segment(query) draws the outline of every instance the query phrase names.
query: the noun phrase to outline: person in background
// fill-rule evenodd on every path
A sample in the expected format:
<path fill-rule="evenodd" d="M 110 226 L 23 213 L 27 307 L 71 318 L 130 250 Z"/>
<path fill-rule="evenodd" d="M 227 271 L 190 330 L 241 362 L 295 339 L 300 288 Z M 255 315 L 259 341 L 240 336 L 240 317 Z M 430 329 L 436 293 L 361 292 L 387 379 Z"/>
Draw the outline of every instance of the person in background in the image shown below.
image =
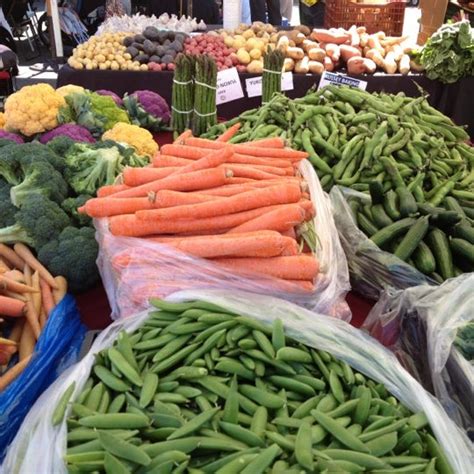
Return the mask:
<path fill-rule="evenodd" d="M 176 0 L 152 0 L 149 2 L 150 8 L 150 14 L 153 14 L 158 17 L 163 13 L 167 13 L 170 15 L 174 14 L 179 15 L 179 2 Z"/>
<path fill-rule="evenodd" d="M 280 10 L 280 0 L 250 0 L 251 16 L 252 22 L 259 21 L 265 23 L 267 22 L 266 15 L 266 6 L 268 10 L 268 23 L 269 23 L 275 26 L 280 26 L 281 24 L 282 18 Z"/>
<path fill-rule="evenodd" d="M 208 25 L 216 25 L 220 23 L 220 17 L 219 8 L 215 0 L 194 0 L 192 8 L 192 16 L 196 18 L 198 22 L 202 20 Z"/>
<path fill-rule="evenodd" d="M 300 24 L 310 27 L 323 27 L 324 25 L 325 4 L 324 4 L 323 0 L 300 0 L 299 4 L 300 18 Z"/>
<path fill-rule="evenodd" d="M 248 0 L 242 0 L 241 5 L 241 23 L 246 24 L 250 24 L 252 23 L 250 6 L 250 1 Z"/>
<path fill-rule="evenodd" d="M 292 23 L 291 22 L 293 7 L 293 0 L 280 0 L 280 10 L 282 17 L 286 18 L 288 21 L 288 23 Z"/>

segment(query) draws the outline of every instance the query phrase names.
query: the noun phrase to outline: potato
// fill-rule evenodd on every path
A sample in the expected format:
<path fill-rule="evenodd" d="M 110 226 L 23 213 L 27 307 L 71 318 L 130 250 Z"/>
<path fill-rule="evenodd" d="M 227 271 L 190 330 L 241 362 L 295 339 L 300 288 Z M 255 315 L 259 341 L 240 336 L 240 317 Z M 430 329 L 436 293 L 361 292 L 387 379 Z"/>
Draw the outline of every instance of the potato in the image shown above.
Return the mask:
<path fill-rule="evenodd" d="M 319 45 L 318 43 L 308 39 L 305 39 L 301 45 L 300 45 L 306 53 L 307 52 L 310 50 L 310 49 L 319 47 Z"/>
<path fill-rule="evenodd" d="M 244 31 L 242 35 L 245 39 L 249 39 L 253 37 L 255 37 L 255 32 L 251 29 L 247 29 L 249 30 Z"/>
<path fill-rule="evenodd" d="M 286 56 L 289 45 L 289 38 L 286 36 L 281 36 L 277 43 L 277 49 L 278 49 L 284 53 Z"/>
<path fill-rule="evenodd" d="M 306 36 L 309 36 L 311 32 L 311 30 L 308 26 L 304 25 L 297 25 L 299 26 L 295 26 L 295 30 L 296 29 Z"/>
<path fill-rule="evenodd" d="M 285 58 L 284 61 L 283 68 L 285 72 L 289 72 L 294 70 L 295 65 L 295 61 L 293 59 L 289 58 Z"/>
<path fill-rule="evenodd" d="M 251 50 L 250 50 L 249 54 L 250 58 L 254 60 L 255 59 L 260 59 L 262 56 L 262 51 L 259 49 L 255 48 Z"/>
<path fill-rule="evenodd" d="M 225 45 L 228 47 L 232 47 L 233 43 L 234 43 L 234 39 L 232 37 L 228 36 L 226 36 L 224 40 Z"/>
<path fill-rule="evenodd" d="M 365 71 L 364 59 L 360 56 L 352 56 L 347 62 L 347 69 L 349 74 L 353 74 L 358 75 L 363 74 Z"/>
<path fill-rule="evenodd" d="M 240 63 L 246 65 L 250 63 L 251 59 L 251 58 L 249 54 L 244 48 L 240 48 L 237 52 L 237 57 Z"/>
<path fill-rule="evenodd" d="M 299 61 L 295 64 L 295 72 L 298 73 L 307 74 L 309 71 L 309 58 L 305 56 Z"/>
<path fill-rule="evenodd" d="M 371 74 L 375 73 L 377 67 L 376 63 L 372 60 L 368 58 L 363 58 L 365 68 L 365 72 Z"/>
<path fill-rule="evenodd" d="M 325 69 L 326 70 L 331 72 L 332 71 L 335 69 L 335 66 L 333 62 L 329 56 L 325 56 L 323 60 L 323 62 Z"/>
<path fill-rule="evenodd" d="M 325 57 L 326 57 L 326 51 L 321 48 L 317 47 L 311 49 L 307 51 L 307 53 L 310 59 L 315 61 L 322 62 L 323 62 Z"/>
<path fill-rule="evenodd" d="M 246 43 L 246 47 L 247 51 L 249 51 L 255 48 L 258 48 L 259 41 L 257 38 L 253 37 L 254 38 L 249 38 Z"/>
<path fill-rule="evenodd" d="M 324 72 L 325 68 L 323 64 L 322 63 L 318 61 L 311 60 L 308 62 L 309 70 L 312 74 L 316 74 L 320 75 Z"/>
<path fill-rule="evenodd" d="M 304 52 L 302 48 L 294 47 L 288 47 L 287 52 L 286 51 L 287 56 L 293 59 L 298 60 L 302 60 L 305 56 Z"/>
<path fill-rule="evenodd" d="M 341 45 L 340 48 L 341 58 L 342 56 L 343 61 L 347 62 L 351 57 L 354 57 L 361 56 L 361 51 L 357 48 L 352 46 L 346 45 Z"/>
<path fill-rule="evenodd" d="M 259 74 L 263 72 L 263 61 L 259 60 L 252 60 L 247 66 L 247 71 L 250 73 L 254 73 Z"/>

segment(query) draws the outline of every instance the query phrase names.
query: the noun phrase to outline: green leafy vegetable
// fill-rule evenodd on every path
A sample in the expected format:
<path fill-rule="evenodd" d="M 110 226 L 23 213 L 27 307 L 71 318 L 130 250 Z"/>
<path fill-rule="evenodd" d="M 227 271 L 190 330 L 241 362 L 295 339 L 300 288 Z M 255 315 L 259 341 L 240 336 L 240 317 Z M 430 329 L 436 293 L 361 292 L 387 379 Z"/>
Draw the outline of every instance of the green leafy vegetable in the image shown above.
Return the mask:
<path fill-rule="evenodd" d="M 453 83 L 463 77 L 473 75 L 474 73 L 474 31 L 471 27 L 469 21 L 463 21 L 452 24 L 445 24 L 436 31 L 427 42 L 422 50 L 420 58 L 421 64 L 425 67 L 427 76 L 431 79 L 438 79 L 442 82 L 447 83 Z"/>

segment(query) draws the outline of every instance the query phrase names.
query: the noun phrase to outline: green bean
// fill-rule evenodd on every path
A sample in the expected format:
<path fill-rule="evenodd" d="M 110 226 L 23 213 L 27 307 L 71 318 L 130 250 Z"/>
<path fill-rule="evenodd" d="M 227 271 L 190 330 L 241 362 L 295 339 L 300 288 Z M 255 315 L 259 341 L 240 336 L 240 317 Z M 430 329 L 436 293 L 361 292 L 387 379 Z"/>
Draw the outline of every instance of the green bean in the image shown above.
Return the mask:
<path fill-rule="evenodd" d="M 75 382 L 72 382 L 63 394 L 60 399 L 56 407 L 53 412 L 52 419 L 52 425 L 55 426 L 59 424 L 63 421 L 67 408 L 67 406 L 71 398 L 74 391 L 76 385 Z"/>

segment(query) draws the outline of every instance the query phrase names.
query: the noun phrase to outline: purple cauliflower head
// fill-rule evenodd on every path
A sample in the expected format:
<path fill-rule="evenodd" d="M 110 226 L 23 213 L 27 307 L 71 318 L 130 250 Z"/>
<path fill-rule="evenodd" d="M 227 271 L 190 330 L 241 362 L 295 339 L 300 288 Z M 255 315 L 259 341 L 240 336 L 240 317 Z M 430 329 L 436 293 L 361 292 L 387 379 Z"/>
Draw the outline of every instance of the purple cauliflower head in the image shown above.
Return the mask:
<path fill-rule="evenodd" d="M 40 142 L 43 144 L 47 144 L 51 140 L 59 136 L 65 136 L 77 142 L 81 142 L 94 143 L 95 140 L 87 128 L 76 124 L 71 124 L 69 123 L 61 125 L 50 131 L 44 134 L 40 138 Z"/>
<path fill-rule="evenodd" d="M 2 129 L 0 129 L 0 139 L 10 140 L 19 144 L 23 144 L 24 143 L 24 139 L 19 135 L 15 133 L 9 132 Z"/>
<path fill-rule="evenodd" d="M 164 98 L 157 93 L 149 90 L 138 90 L 133 93 L 132 96 L 135 97 L 146 112 L 151 115 L 162 120 L 164 123 L 168 123 L 171 116 L 169 107 Z"/>
<path fill-rule="evenodd" d="M 122 98 L 117 95 L 117 94 L 109 90 L 102 89 L 104 90 L 98 90 L 94 92 L 100 95 L 107 96 L 111 97 L 118 106 L 123 106 L 123 102 Z"/>

